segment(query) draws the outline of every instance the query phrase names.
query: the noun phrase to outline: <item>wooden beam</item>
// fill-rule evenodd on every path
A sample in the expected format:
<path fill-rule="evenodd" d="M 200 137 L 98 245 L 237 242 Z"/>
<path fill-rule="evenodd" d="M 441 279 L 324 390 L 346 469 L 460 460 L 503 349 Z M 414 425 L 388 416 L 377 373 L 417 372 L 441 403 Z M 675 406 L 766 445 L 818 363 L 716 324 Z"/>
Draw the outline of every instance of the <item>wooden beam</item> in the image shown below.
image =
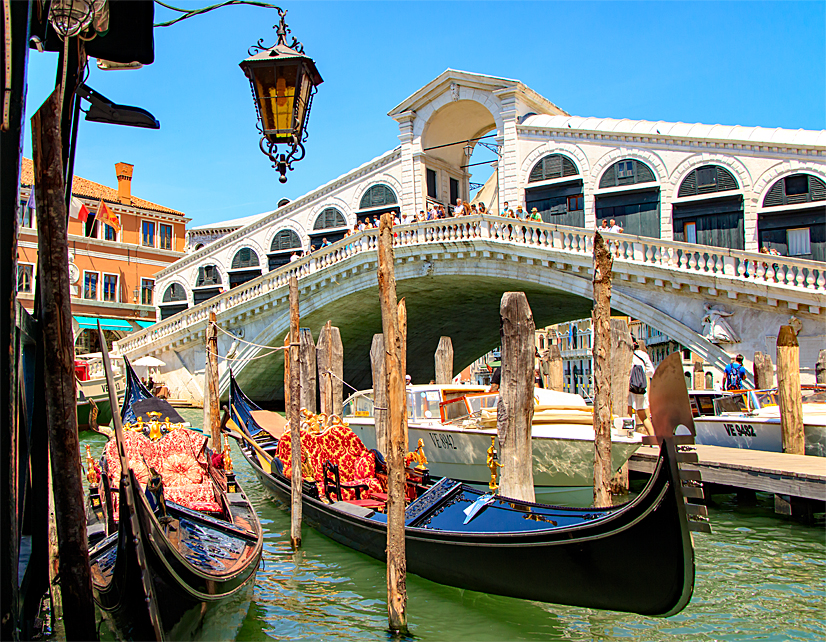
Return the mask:
<path fill-rule="evenodd" d="M 217 318 L 215 312 L 210 312 L 206 330 L 206 364 L 204 398 L 204 429 L 209 431 L 211 438 L 211 448 L 217 453 L 222 450 L 220 423 L 220 407 L 218 359 L 217 355 L 218 347 L 218 337 Z"/>
<path fill-rule="evenodd" d="M 449 336 L 441 336 L 434 358 L 435 362 L 435 384 L 451 384 L 453 377 L 453 361 L 454 355 L 452 341 Z"/>
<path fill-rule="evenodd" d="M 69 640 L 97 640 L 86 527 L 85 503 L 76 411 L 76 399 L 71 305 L 68 268 L 67 214 L 65 205 L 60 120 L 60 92 L 56 89 L 31 119 L 38 234 L 38 275 L 40 294 L 42 341 L 50 348 L 45 376 L 47 415 L 52 473 L 55 483 L 53 487 L 56 527 L 59 543 L 59 571 L 66 635 Z"/>
<path fill-rule="evenodd" d="M 612 505 L 610 490 L 610 481 L 613 474 L 611 463 L 611 382 L 610 359 L 611 343 L 610 306 L 612 283 L 612 255 L 602 236 L 596 231 L 593 244 L 594 260 L 593 295 L 594 305 L 592 315 L 593 341 L 592 351 L 594 364 L 594 422 L 595 446 L 594 487 L 594 507 L 608 507 Z"/>
<path fill-rule="evenodd" d="M 302 459 L 300 419 L 301 397 L 300 347 L 299 326 L 299 298 L 296 276 L 291 276 L 289 282 L 290 320 L 290 332 L 289 365 L 290 405 L 288 409 L 291 432 L 291 544 L 294 549 L 298 549 L 301 545 L 302 505 L 302 490 L 303 484 L 301 467 Z"/>
<path fill-rule="evenodd" d="M 376 433 L 377 449 L 386 459 L 388 455 L 388 420 L 387 383 L 385 361 L 384 334 L 374 334 L 370 352 L 373 385 L 374 421 Z"/>
<path fill-rule="evenodd" d="M 501 363 L 500 397 L 497 412 L 501 470 L 499 493 L 505 497 L 534 502 L 532 442 L 532 423 L 534 407 L 534 340 L 535 324 L 526 295 L 522 292 L 504 292 L 500 303 Z"/>
<path fill-rule="evenodd" d="M 805 455 L 805 443 L 802 412 L 802 403 L 799 364 L 799 346 L 794 328 L 788 324 L 780 327 L 777 340 L 777 371 L 780 418 L 782 437 L 783 453 Z"/>
<path fill-rule="evenodd" d="M 394 272 L 394 258 L 392 246 L 392 213 L 381 215 L 378 242 L 378 278 L 384 339 L 389 416 L 389 439 L 387 461 L 388 468 L 387 549 L 387 589 L 389 630 L 394 633 L 407 634 L 406 593 L 406 561 L 404 524 L 405 496 L 405 473 L 404 460 L 407 444 L 404 440 L 404 425 L 406 421 L 406 398 L 402 360 L 403 342 L 399 326 L 399 313 Z"/>

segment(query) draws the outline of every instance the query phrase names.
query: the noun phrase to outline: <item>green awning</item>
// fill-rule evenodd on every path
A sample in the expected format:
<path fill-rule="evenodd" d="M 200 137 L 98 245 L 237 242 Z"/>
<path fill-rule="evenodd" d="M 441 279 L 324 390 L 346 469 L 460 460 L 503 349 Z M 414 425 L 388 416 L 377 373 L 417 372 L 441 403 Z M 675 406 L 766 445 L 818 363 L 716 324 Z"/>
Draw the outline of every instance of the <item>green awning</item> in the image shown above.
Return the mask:
<path fill-rule="evenodd" d="M 137 323 L 140 328 L 144 329 L 152 326 L 156 322 L 150 321 L 135 320 L 134 322 Z"/>
<path fill-rule="evenodd" d="M 97 322 L 100 320 L 101 328 L 105 330 L 116 331 L 133 332 L 134 328 L 128 321 L 121 319 L 109 319 L 79 316 L 73 316 L 81 329 L 97 329 Z"/>

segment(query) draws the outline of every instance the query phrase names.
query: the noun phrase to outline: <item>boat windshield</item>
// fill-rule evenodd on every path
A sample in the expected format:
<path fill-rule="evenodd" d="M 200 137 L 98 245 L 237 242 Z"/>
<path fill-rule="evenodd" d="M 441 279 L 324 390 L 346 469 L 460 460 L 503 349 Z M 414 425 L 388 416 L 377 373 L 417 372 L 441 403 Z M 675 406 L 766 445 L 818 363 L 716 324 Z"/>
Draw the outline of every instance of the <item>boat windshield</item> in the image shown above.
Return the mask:
<path fill-rule="evenodd" d="M 349 399 L 345 404 L 342 413 L 344 417 L 373 417 L 373 402 L 372 393 L 358 393 Z"/>
<path fill-rule="evenodd" d="M 408 391 L 408 419 L 434 419 L 438 420 L 440 416 L 439 411 L 439 407 L 440 397 L 439 390 L 420 390 L 416 391 Z"/>
<path fill-rule="evenodd" d="M 805 389 L 802 391 L 803 403 L 826 403 L 826 388 L 820 388 L 816 389 Z"/>
<path fill-rule="evenodd" d="M 467 417 L 471 414 L 466 401 L 466 397 L 462 397 L 450 400 L 441 404 L 441 413 L 443 422 L 450 422 Z"/>
<path fill-rule="evenodd" d="M 496 409 L 498 398 L 498 393 L 484 393 L 486 394 L 474 395 L 468 395 L 466 398 L 471 411 L 475 414 L 481 413 L 481 409 Z"/>

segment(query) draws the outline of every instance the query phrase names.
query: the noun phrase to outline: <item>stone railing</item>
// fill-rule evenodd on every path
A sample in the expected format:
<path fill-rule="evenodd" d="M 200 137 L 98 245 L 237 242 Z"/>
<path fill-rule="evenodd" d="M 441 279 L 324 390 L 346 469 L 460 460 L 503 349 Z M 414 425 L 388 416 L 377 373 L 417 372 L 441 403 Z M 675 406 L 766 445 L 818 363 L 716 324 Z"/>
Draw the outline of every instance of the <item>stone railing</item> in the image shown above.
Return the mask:
<path fill-rule="evenodd" d="M 745 283 L 764 283 L 774 287 L 790 287 L 811 292 L 826 293 L 826 264 L 818 262 L 623 234 L 605 233 L 605 237 L 615 253 L 615 272 L 632 271 L 634 265 L 645 265 L 665 269 L 688 284 L 695 275 L 722 277 Z M 592 254 L 594 230 L 490 216 L 474 216 L 415 223 L 394 228 L 394 246 L 406 246 L 479 240 L 542 249 L 561 256 L 569 255 L 589 259 Z M 232 289 L 118 342 L 120 351 L 127 354 L 148 346 L 163 338 L 200 324 L 205 324 L 211 311 L 217 315 L 287 285 L 292 275 L 301 279 L 359 254 L 376 251 L 378 230 L 371 229 L 357 233 Z"/>

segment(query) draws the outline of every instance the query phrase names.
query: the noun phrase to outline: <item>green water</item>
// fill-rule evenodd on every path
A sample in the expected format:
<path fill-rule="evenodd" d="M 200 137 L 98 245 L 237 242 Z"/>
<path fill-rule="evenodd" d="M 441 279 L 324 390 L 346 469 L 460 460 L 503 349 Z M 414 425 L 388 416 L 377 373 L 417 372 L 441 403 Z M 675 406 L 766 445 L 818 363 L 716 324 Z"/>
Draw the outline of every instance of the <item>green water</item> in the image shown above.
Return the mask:
<path fill-rule="evenodd" d="M 771 497 L 758 495 L 758 506 L 745 510 L 737 507 L 732 496 L 719 495 L 710 511 L 713 534 L 695 534 L 696 576 L 694 596 L 685 610 L 672 618 L 662 619 L 539 603 L 472 592 L 439 585 L 412 575 L 407 578 L 409 627 L 414 638 L 421 641 L 576 640 L 826 640 L 826 532 L 822 521 L 815 526 L 804 526 L 771 514 Z M 385 567 L 380 562 L 341 545 L 304 526 L 302 550 L 294 554 L 289 545 L 290 516 L 268 497 L 235 449 L 234 460 L 239 481 L 257 509 L 265 532 L 264 553 L 249 611 L 238 634 L 237 640 L 387 640 Z M 636 551 L 618 550 L 616 554 L 641 556 L 640 573 L 655 572 L 657 559 L 645 560 L 645 541 Z M 96 444 L 99 453 L 103 439 L 85 432 L 82 441 Z M 182 412 L 195 423 L 201 423 L 201 410 Z M 548 568 L 548 581 L 565 581 Z"/>

